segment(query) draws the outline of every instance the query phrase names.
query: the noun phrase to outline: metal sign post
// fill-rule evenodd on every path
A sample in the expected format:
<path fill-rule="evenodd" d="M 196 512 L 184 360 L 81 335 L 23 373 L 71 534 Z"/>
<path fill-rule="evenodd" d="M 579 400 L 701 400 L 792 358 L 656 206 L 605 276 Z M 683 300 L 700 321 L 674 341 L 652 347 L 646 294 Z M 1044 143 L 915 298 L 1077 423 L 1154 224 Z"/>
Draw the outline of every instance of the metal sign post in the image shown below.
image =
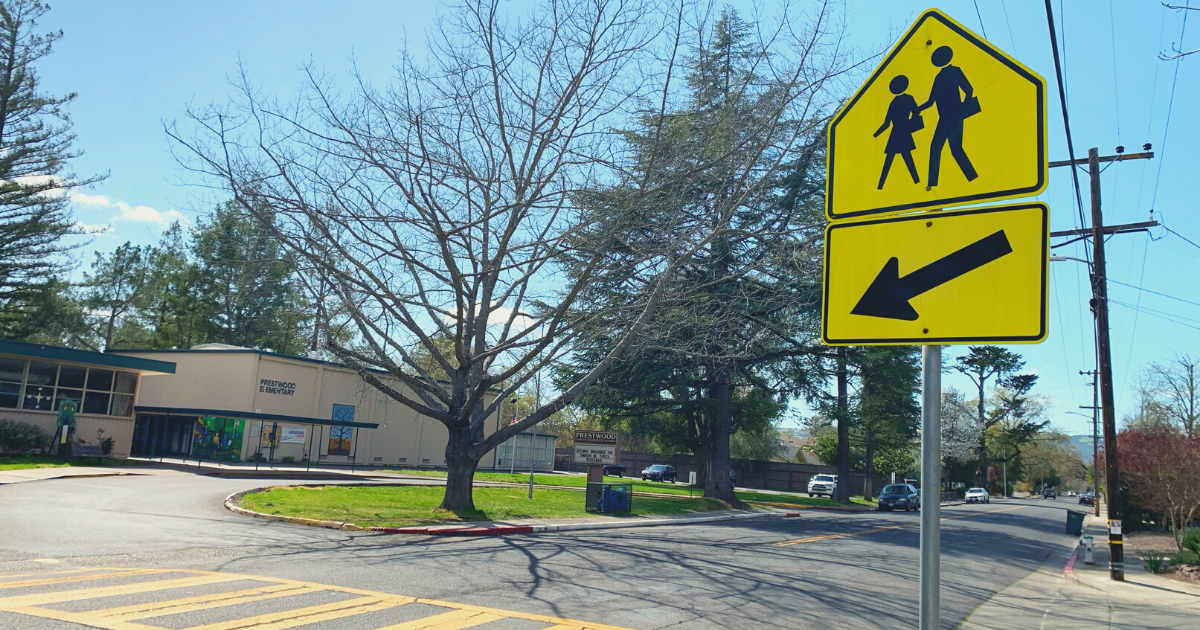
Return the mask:
<path fill-rule="evenodd" d="M 922 351 L 922 394 L 920 520 L 920 588 L 919 624 L 920 630 L 939 630 L 940 604 L 940 507 L 941 451 L 940 447 L 941 345 L 924 345 Z"/>

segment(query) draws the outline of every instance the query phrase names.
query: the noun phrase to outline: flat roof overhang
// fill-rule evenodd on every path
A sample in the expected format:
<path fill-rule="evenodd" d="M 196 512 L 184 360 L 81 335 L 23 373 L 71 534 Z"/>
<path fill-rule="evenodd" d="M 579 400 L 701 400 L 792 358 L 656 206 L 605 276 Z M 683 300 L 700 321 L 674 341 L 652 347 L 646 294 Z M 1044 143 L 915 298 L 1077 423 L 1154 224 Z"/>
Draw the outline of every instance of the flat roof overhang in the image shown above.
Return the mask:
<path fill-rule="evenodd" d="M 0 339 L 0 354 L 13 355 L 27 358 L 57 361 L 107 367 L 153 374 L 175 374 L 177 365 L 172 362 L 147 359 L 103 352 L 99 352 L 42 344 Z"/>
<path fill-rule="evenodd" d="M 185 408 L 140 406 L 134 406 L 135 413 L 140 413 L 189 416 L 212 416 L 272 422 L 283 422 L 295 424 L 302 424 L 336 426 L 346 426 L 358 428 L 375 429 L 379 427 L 378 423 L 341 422 L 325 419 L 283 415 L 233 411 L 229 410 Z"/>

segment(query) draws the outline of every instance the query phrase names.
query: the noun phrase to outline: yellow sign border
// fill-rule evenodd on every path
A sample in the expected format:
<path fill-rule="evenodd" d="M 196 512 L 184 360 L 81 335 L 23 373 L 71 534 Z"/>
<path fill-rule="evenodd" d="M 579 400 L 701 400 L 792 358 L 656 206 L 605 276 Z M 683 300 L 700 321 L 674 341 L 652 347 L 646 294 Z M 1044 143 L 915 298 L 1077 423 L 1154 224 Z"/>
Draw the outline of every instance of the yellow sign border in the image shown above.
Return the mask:
<path fill-rule="evenodd" d="M 971 343 L 1037 344 L 1045 341 L 1048 335 L 1048 307 L 1049 297 L 1048 276 L 1050 247 L 1049 240 L 1049 206 L 1042 202 L 1032 201 L 998 206 L 964 209 L 945 212 L 940 211 L 926 212 L 885 217 L 875 217 L 858 221 L 842 221 L 828 224 L 824 237 L 824 271 L 823 276 L 821 337 L 824 344 L 830 346 L 847 346 L 862 345 L 871 346 L 894 345 L 951 345 Z M 974 336 L 883 338 L 860 338 L 831 340 L 828 336 L 829 317 L 830 257 L 830 234 L 833 230 L 866 225 L 912 221 L 925 221 L 932 218 L 940 219 L 968 215 L 994 213 L 1028 209 L 1039 208 L 1042 212 L 1041 300 L 1039 320 L 1041 324 L 1039 334 L 1032 336 Z"/>
<path fill-rule="evenodd" d="M 939 10 L 930 8 L 918 18 L 870 76 L 832 118 L 827 128 L 826 175 L 825 209 L 828 220 L 835 221 L 864 216 L 889 215 L 920 210 L 938 209 L 982 202 L 1035 196 L 1043 192 L 1048 184 L 1048 137 L 1046 132 L 1047 108 L 1045 93 L 1047 86 L 1045 80 L 1038 74 Z M 1036 185 L 1020 188 L 905 204 L 844 213 L 834 213 L 833 181 L 834 175 L 832 167 L 835 157 L 836 125 L 860 99 L 871 85 L 879 78 L 885 68 L 914 35 L 922 24 L 929 19 L 937 20 L 1036 85 L 1038 105 L 1037 132 L 1040 140 L 1038 144 L 1039 180 Z"/>

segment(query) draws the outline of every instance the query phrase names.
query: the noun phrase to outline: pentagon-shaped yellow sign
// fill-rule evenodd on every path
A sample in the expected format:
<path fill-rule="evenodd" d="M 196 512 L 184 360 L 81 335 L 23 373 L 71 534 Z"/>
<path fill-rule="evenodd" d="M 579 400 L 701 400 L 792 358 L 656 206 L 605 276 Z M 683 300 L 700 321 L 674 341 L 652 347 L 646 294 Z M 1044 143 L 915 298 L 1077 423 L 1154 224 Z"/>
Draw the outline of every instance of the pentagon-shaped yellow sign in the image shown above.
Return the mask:
<path fill-rule="evenodd" d="M 922 14 L 859 90 L 839 111 L 831 123 L 828 136 L 826 210 L 829 220 L 945 207 L 1040 194 L 1047 186 L 1046 85 L 1043 78 L 941 12 L 931 9 Z"/>

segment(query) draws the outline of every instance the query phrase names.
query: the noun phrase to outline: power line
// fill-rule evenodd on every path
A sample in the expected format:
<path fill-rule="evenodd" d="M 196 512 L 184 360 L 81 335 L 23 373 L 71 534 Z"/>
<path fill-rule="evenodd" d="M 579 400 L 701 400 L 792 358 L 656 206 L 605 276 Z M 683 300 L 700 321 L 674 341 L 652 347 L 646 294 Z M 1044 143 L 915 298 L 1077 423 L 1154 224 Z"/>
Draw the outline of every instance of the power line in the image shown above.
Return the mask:
<path fill-rule="evenodd" d="M 1182 239 L 1196 248 L 1200 249 L 1200 245 L 1175 231 L 1163 225 L 1163 229 L 1172 234 Z"/>
<path fill-rule="evenodd" d="M 1147 315 L 1175 323 L 1179 325 L 1198 330 L 1200 330 L 1200 326 L 1196 326 L 1175 320 L 1171 318 L 1151 312 L 1146 312 Z M 1135 308 L 1131 305 L 1126 303 L 1113 300 L 1110 300 L 1110 303 L 1115 304 L 1129 308 Z"/>
<path fill-rule="evenodd" d="M 1014 56 L 1018 51 L 1013 36 L 1011 26 L 1007 12 L 1005 0 L 1001 0 L 1002 10 L 1005 18 L 1005 22 Z"/>
<path fill-rule="evenodd" d="M 1053 56 L 1062 112 L 1064 120 L 1065 133 L 1068 146 L 1069 158 L 1073 163 L 1076 157 L 1073 148 L 1073 141 L 1070 126 L 1066 95 L 1054 21 L 1051 0 L 1044 0 L 1047 13 L 1047 21 L 1053 52 Z M 1076 195 L 1076 200 L 1079 219 L 1078 227 L 1083 227 L 1086 223 L 1083 213 L 1081 190 L 1076 167 L 1071 167 L 1071 171 Z M 1090 255 L 1085 245 L 1085 253 L 1090 263 Z"/>
<path fill-rule="evenodd" d="M 1109 282 L 1136 289 L 1145 292 L 1181 302 L 1196 306 L 1200 306 L 1200 302 L 1195 302 L 1167 294 L 1155 291 L 1138 286 L 1114 280 L 1109 277 Z"/>
<path fill-rule="evenodd" d="M 1140 308 L 1148 314 L 1155 314 L 1170 317 L 1189 322 L 1200 324 L 1200 319 L 1195 319 L 1177 314 L 1145 307 Z M 1111 300 L 1112 302 L 1121 304 L 1130 308 L 1135 308 L 1132 304 Z"/>
<path fill-rule="evenodd" d="M 980 26 L 982 32 L 985 40 L 987 37 L 986 30 L 983 24 L 977 0 L 973 0 L 974 6 Z"/>
<path fill-rule="evenodd" d="M 1164 128 L 1163 140 L 1159 148 L 1159 165 L 1157 172 L 1155 185 L 1150 206 L 1152 210 L 1154 209 L 1162 171 L 1167 135 L 1169 128 L 1178 74 L 1181 63 L 1182 57 L 1176 57 L 1176 66 L 1174 70 L 1166 120 Z M 1184 10 L 1180 39 L 1180 46 L 1182 46 L 1184 36 L 1186 32 L 1186 26 L 1189 10 Z M 1190 8 L 1190 0 L 1187 0 L 1185 8 Z"/>
<path fill-rule="evenodd" d="M 1117 69 L 1116 54 L 1115 31 L 1112 0 L 1109 0 L 1110 20 L 1110 38 L 1112 50 L 1113 85 L 1114 91 L 1114 103 L 1116 118 L 1116 132 L 1118 144 L 1121 145 L 1119 98 L 1119 91 L 1117 85 Z"/>

